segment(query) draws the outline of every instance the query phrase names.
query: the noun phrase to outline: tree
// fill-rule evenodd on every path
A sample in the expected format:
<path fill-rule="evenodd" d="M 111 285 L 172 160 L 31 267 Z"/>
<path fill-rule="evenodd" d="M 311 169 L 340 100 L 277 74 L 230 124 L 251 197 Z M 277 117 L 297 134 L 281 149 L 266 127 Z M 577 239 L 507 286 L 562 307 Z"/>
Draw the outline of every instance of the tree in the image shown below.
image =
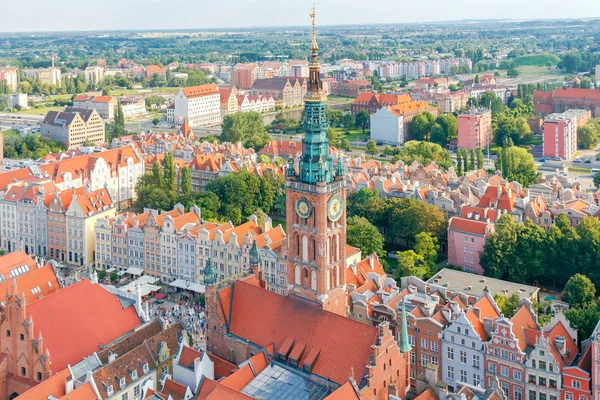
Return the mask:
<path fill-rule="evenodd" d="M 347 243 L 352 246 L 357 247 L 361 250 L 364 255 L 369 255 L 374 253 L 381 257 L 385 256 L 385 252 L 383 248 L 384 242 L 384 237 L 375 226 L 364 217 L 352 216 L 347 220 Z"/>
<path fill-rule="evenodd" d="M 506 318 L 511 318 L 519 307 L 520 302 L 520 298 L 518 294 L 514 293 L 509 297 L 500 293 L 496 293 L 494 296 L 495 303 Z"/>
<path fill-rule="evenodd" d="M 356 115 L 355 123 L 357 128 L 361 128 L 363 133 L 364 133 L 369 122 L 369 117 L 370 119 L 368 112 L 365 110 L 360 110 Z"/>
<path fill-rule="evenodd" d="M 164 176 L 160 164 L 156 161 L 155 160 L 152 166 L 152 173 L 153 183 L 157 186 L 161 187 L 164 183 Z"/>
<path fill-rule="evenodd" d="M 118 281 L 119 277 L 116 271 L 114 271 L 110 273 L 110 280 L 114 283 Z"/>
<path fill-rule="evenodd" d="M 481 83 L 480 82 L 480 79 L 478 74 L 477 74 L 474 79 L 474 83 L 477 84 Z"/>
<path fill-rule="evenodd" d="M 475 168 L 475 151 L 472 149 L 470 149 L 469 152 L 469 170 L 474 170 Z"/>
<path fill-rule="evenodd" d="M 345 138 L 341 139 L 339 147 L 340 147 L 340 149 L 347 151 L 351 151 L 351 145 L 349 140 Z"/>
<path fill-rule="evenodd" d="M 270 162 L 270 160 L 268 156 L 264 154 L 260 155 L 257 160 L 259 162 L 257 163 L 269 164 Z"/>
<path fill-rule="evenodd" d="M 430 275 L 432 275 L 436 272 L 435 268 L 438 257 L 439 246 L 437 237 L 433 237 L 430 233 L 426 232 L 421 232 L 415 236 L 416 242 L 414 248 L 415 252 L 422 257 L 424 261 L 428 267 L 430 271 Z"/>
<path fill-rule="evenodd" d="M 468 152 L 466 148 L 462 148 L 461 150 L 462 154 L 461 154 L 463 162 L 463 169 L 465 174 L 469 171 L 468 164 Z"/>
<path fill-rule="evenodd" d="M 234 143 L 241 142 L 246 147 L 251 147 L 256 150 L 260 150 L 271 140 L 265 128 L 261 115 L 256 112 L 247 112 L 243 113 L 236 113 L 227 115 L 223 118 L 222 127 L 222 133 L 220 137 L 221 141 Z"/>
<path fill-rule="evenodd" d="M 341 125 L 344 129 L 348 130 L 352 129 L 355 125 L 355 121 L 354 118 L 351 113 L 345 113 L 347 114 L 343 114 L 340 120 Z"/>
<path fill-rule="evenodd" d="M 587 276 L 578 273 L 570 277 L 566 285 L 562 296 L 562 300 L 567 302 L 572 307 L 585 308 L 593 304 L 594 302 L 596 291 L 595 286 Z"/>
<path fill-rule="evenodd" d="M 579 337 L 584 338 L 590 337 L 600 319 L 600 313 L 595 305 L 594 305 L 583 308 L 570 308 L 565 312 L 565 316 L 570 323 L 571 327 L 577 329 Z"/>
<path fill-rule="evenodd" d="M 409 276 L 413 276 L 422 277 L 425 273 L 424 269 L 421 267 L 423 263 L 423 257 L 417 254 L 412 250 L 400 252 L 397 253 L 398 265 L 394 276 L 397 282 L 400 282 L 402 277 Z"/>
<path fill-rule="evenodd" d="M 174 157 L 173 153 L 169 151 L 165 155 L 163 162 L 163 169 L 165 189 L 172 192 L 176 191 L 177 185 L 177 172 L 176 167 L 174 161 Z"/>
<path fill-rule="evenodd" d="M 446 231 L 447 225 L 446 219 L 442 211 L 436 207 L 427 203 L 411 198 L 406 198 L 402 199 L 392 199 L 388 204 L 389 209 L 387 215 L 389 227 L 388 237 L 393 243 L 398 245 L 403 244 L 408 248 L 415 240 L 417 235 L 422 232 L 427 232 L 435 237 L 439 237 Z"/>
<path fill-rule="evenodd" d="M 570 52 L 560 56 L 560 61 L 557 66 L 558 68 L 562 69 L 566 72 L 572 74 L 579 72 L 582 64 L 582 58 L 580 54 L 575 52 Z"/>
<path fill-rule="evenodd" d="M 181 193 L 185 195 L 186 194 L 190 194 L 192 191 L 192 179 L 191 170 L 188 166 L 184 166 L 181 171 L 180 188 Z"/>
<path fill-rule="evenodd" d="M 507 72 L 507 76 L 511 78 L 514 78 L 520 75 L 520 72 L 515 68 L 510 68 Z"/>
<path fill-rule="evenodd" d="M 594 175 L 593 180 L 594 186 L 598 189 L 600 189 L 600 172 L 598 172 Z"/>
<path fill-rule="evenodd" d="M 456 155 L 456 159 L 457 171 L 456 171 L 458 176 L 462 176 L 463 175 L 462 164 L 462 149 L 458 148 L 457 147 Z"/>
<path fill-rule="evenodd" d="M 428 140 L 429 136 L 433 123 L 435 119 L 431 113 L 427 112 L 422 113 L 417 115 L 411 120 L 410 125 L 410 130 L 415 140 Z"/>
<path fill-rule="evenodd" d="M 447 137 L 443 127 L 438 123 L 436 122 L 432 127 L 430 133 L 430 141 L 434 143 L 436 143 L 440 145 L 445 145 L 447 141 Z"/>
<path fill-rule="evenodd" d="M 379 153 L 379 151 L 374 140 L 369 140 L 366 144 L 366 153 L 372 156 L 373 156 Z"/>
<path fill-rule="evenodd" d="M 493 92 L 487 92 L 480 96 L 479 104 L 484 107 L 491 109 L 493 115 L 501 113 L 507 108 L 502 99 Z"/>
<path fill-rule="evenodd" d="M 587 149 L 595 148 L 600 142 L 600 137 L 597 130 L 595 124 L 589 123 L 582 126 L 578 128 L 578 145 L 580 148 Z"/>
<path fill-rule="evenodd" d="M 484 156 L 483 151 L 480 147 L 478 150 L 477 148 L 477 169 L 482 169 L 484 165 Z"/>
<path fill-rule="evenodd" d="M 330 145 L 337 147 L 339 147 L 341 140 L 342 136 L 340 132 L 339 132 L 335 129 L 331 127 L 329 127 L 326 134 L 327 138 L 329 141 Z"/>
<path fill-rule="evenodd" d="M 155 127 L 159 125 L 160 123 L 160 119 L 158 118 L 154 118 L 152 121 L 152 123 Z"/>

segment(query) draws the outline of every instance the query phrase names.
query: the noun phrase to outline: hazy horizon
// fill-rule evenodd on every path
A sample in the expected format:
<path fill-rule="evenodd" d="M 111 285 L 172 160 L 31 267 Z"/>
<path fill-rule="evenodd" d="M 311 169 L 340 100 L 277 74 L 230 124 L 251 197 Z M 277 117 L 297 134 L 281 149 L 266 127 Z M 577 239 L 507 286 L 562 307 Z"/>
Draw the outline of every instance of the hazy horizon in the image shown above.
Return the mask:
<path fill-rule="evenodd" d="M 26 7 L 17 6 L 11 13 L 11 18 L 5 18 L 0 29 L 1 33 L 84 31 L 166 30 L 237 29 L 265 27 L 310 26 L 308 15 L 313 1 L 303 1 L 282 5 L 264 0 L 230 0 L 220 3 L 208 5 L 184 0 L 107 0 L 100 7 L 81 9 L 81 3 L 73 0 L 57 0 L 50 2 L 39 0 L 29 0 Z M 567 9 L 563 0 L 548 0 L 541 6 L 517 0 L 489 1 L 465 0 L 458 6 L 439 0 L 430 0 L 425 7 L 412 7 L 408 9 L 397 1 L 383 0 L 374 7 L 366 6 L 362 0 L 323 0 L 317 3 L 317 24 L 324 26 L 446 22 L 469 20 L 527 20 L 558 19 L 594 19 L 600 17 L 600 0 L 571 0 Z"/>

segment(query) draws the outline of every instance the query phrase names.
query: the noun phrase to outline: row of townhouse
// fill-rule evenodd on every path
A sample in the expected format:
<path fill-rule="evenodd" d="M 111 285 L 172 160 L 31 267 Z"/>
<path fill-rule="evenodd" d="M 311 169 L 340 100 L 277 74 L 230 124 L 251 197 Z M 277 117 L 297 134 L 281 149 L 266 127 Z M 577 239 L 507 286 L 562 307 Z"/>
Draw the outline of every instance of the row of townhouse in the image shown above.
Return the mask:
<path fill-rule="evenodd" d="M 225 280 L 249 271 L 248 253 L 254 242 L 260 247 L 264 269 L 270 289 L 281 293 L 287 286 L 283 246 L 286 234 L 280 226 L 273 228 L 269 219 L 264 222 L 262 226 L 258 225 L 256 217 L 252 216 L 249 221 L 236 227 L 229 223 L 216 223 L 204 221 L 201 216 L 201 210 L 194 206 L 186 213 L 182 205 L 177 204 L 172 211 L 160 213 L 156 210 L 149 209 L 140 214 L 125 213 L 109 218 L 97 219 L 95 227 L 95 262 L 98 269 L 123 271 L 138 275 L 143 273 L 160 278 L 163 283 L 171 283 L 177 280 L 202 284 L 204 280 L 203 271 L 209 259 L 217 270 L 218 280 Z"/>
<path fill-rule="evenodd" d="M 76 265 L 87 265 L 93 261 L 94 247 L 94 227 L 96 220 L 114 215 L 116 211 L 116 206 L 105 188 L 92 191 L 85 187 L 54 192 L 51 184 L 42 185 L 32 184 L 24 186 L 13 185 L 0 201 L 2 219 L 0 225 L 2 229 L 0 238 L 2 249 L 7 252 L 21 250 L 27 253 L 50 258 Z"/>
<path fill-rule="evenodd" d="M 542 327 L 533 308 L 538 296 L 538 288 L 489 278 L 481 278 L 471 274 L 445 268 L 426 282 L 414 277 L 403 277 L 400 286 L 381 272 L 375 256 L 351 265 L 364 278 L 347 284 L 355 286 L 349 299 L 350 309 L 349 318 L 368 324 L 376 325 L 382 321 L 388 321 L 395 335 L 403 322 L 402 315 L 406 315 L 408 334 L 411 385 L 418 390 L 418 380 L 431 368 L 436 370 L 438 382 L 443 382 L 449 392 L 456 392 L 463 386 L 484 390 L 497 384 L 507 399 L 522 400 L 587 400 L 592 398 L 590 384 L 593 364 L 590 360 L 595 343 L 593 339 L 582 343 L 582 353 L 579 353 L 577 331 L 569 324 L 561 310 L 557 310 L 551 320 Z M 504 316 L 494 301 L 494 295 L 501 294 L 509 296 L 515 293 L 520 296 L 520 305 L 511 318 Z"/>

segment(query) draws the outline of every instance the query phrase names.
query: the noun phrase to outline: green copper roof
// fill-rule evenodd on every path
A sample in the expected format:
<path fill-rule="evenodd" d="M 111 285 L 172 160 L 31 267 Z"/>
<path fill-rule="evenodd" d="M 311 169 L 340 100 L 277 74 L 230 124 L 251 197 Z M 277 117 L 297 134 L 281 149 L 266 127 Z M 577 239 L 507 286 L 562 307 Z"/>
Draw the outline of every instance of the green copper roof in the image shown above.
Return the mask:
<path fill-rule="evenodd" d="M 207 260 L 204 270 L 204 284 L 208 286 L 211 285 L 215 285 L 217 280 L 217 272 L 213 265 L 211 260 L 210 257 Z"/>
<path fill-rule="evenodd" d="M 252 266 L 256 266 L 261 264 L 261 258 L 259 249 L 256 243 L 256 240 L 254 240 L 253 244 L 249 252 L 249 261 L 250 261 L 249 265 Z"/>
<path fill-rule="evenodd" d="M 300 161 L 300 180 L 305 183 L 314 184 L 318 182 L 324 182 L 328 183 L 333 181 L 334 176 L 333 159 L 329 152 L 329 141 L 326 135 L 329 126 L 326 115 L 326 102 L 307 102 L 305 104 L 305 114 L 303 124 L 303 128 L 305 132 L 305 136 L 302 142 L 302 157 Z"/>
<path fill-rule="evenodd" d="M 409 343 L 407 325 L 406 313 L 405 308 L 405 303 L 403 298 L 402 303 L 402 311 L 401 315 L 402 321 L 400 336 L 400 349 L 402 353 L 406 353 L 411 351 L 413 349 Z"/>

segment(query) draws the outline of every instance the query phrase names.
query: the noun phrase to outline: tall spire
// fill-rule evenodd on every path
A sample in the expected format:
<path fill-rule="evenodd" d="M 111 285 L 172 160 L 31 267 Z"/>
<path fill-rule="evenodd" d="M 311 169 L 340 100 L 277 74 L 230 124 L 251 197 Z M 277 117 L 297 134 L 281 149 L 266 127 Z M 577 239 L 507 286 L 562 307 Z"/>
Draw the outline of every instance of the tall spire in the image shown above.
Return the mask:
<path fill-rule="evenodd" d="M 405 301 L 406 300 L 402 299 L 402 310 L 401 315 L 402 321 L 400 339 L 400 349 L 402 353 L 409 353 L 412 349 L 411 344 L 410 346 L 408 336 L 407 323 L 405 305 Z"/>
<path fill-rule="evenodd" d="M 319 50 L 316 38 L 316 10 L 314 5 L 313 3 L 313 7 L 311 10 L 311 14 L 309 14 L 312 20 L 312 40 L 310 50 L 311 50 L 312 58 L 312 62 L 317 63 L 318 51 Z"/>

